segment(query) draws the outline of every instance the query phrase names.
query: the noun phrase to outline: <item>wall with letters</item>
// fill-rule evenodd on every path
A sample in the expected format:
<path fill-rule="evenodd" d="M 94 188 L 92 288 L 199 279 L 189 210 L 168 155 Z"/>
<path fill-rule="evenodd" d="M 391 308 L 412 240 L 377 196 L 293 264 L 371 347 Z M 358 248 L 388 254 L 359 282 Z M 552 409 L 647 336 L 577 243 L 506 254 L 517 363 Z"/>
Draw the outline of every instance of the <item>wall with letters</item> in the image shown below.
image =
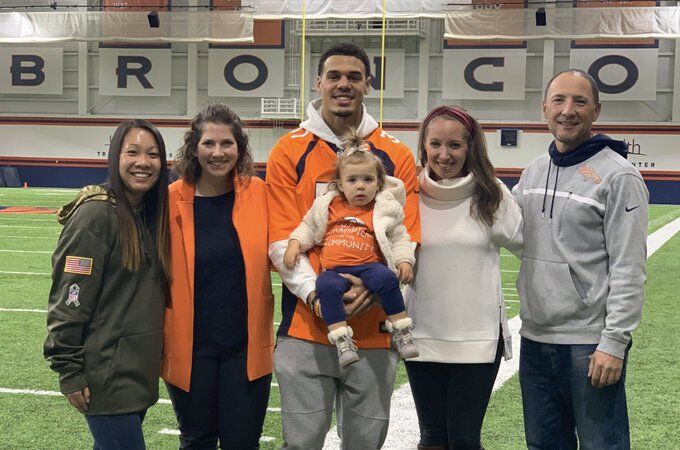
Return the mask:
<path fill-rule="evenodd" d="M 116 124 L 126 117 L 148 117 L 161 126 L 169 150 L 177 148 L 189 119 L 205 102 L 220 101 L 231 105 L 248 123 L 255 160 L 263 163 L 279 136 L 295 127 L 295 119 L 282 122 L 260 119 L 260 99 L 264 97 L 299 98 L 301 44 L 291 21 L 259 32 L 269 38 L 263 45 L 233 46 L 175 43 L 169 46 L 101 46 L 97 43 L 0 45 L 0 164 L 19 166 L 31 185 L 80 185 L 101 175 L 110 137 Z M 389 36 L 386 43 L 383 116 L 389 132 L 415 147 L 418 121 L 430 109 L 442 103 L 460 103 L 485 124 L 492 159 L 504 177 L 515 180 L 528 161 L 545 150 L 551 138 L 542 121 L 541 104 L 546 66 L 552 74 L 574 65 L 592 72 L 601 84 L 603 107 L 598 123 L 600 130 L 631 143 L 631 160 L 654 185 L 655 198 L 680 203 L 680 132 L 680 104 L 675 98 L 675 41 L 653 40 L 626 43 L 580 42 L 570 40 L 466 43 L 445 41 L 442 21 L 425 20 L 424 36 Z M 318 97 L 313 87 L 321 51 L 338 41 L 351 41 L 367 49 L 374 75 L 373 91 L 365 100 L 369 112 L 377 118 L 379 113 L 380 37 L 356 33 L 348 37 L 308 36 L 305 100 Z M 519 129 L 517 147 L 500 147 L 500 128 Z M 660 192 L 678 192 L 668 196 Z"/>
<path fill-rule="evenodd" d="M 260 98 L 265 97 L 299 98 L 299 39 L 289 23 L 279 31 L 279 45 L 217 47 L 206 44 L 175 43 L 165 48 L 145 46 L 111 47 L 90 43 L 0 45 L 0 114 L 58 114 L 101 117 L 143 115 L 155 117 L 189 117 L 207 101 L 222 101 L 231 105 L 245 118 L 260 117 Z M 674 83 L 673 73 L 675 46 L 671 40 L 654 40 L 652 44 L 610 45 L 593 46 L 562 39 L 554 41 L 554 50 L 546 55 L 544 40 L 523 41 L 512 45 L 498 43 L 464 44 L 444 41 L 442 22 L 428 21 L 426 37 L 413 36 L 389 37 L 385 60 L 384 117 L 388 120 L 419 120 L 424 113 L 418 102 L 424 96 L 428 109 L 442 103 L 460 103 L 483 120 L 539 121 L 546 60 L 554 72 L 573 66 L 589 70 L 599 80 L 605 105 L 600 121 L 665 122 L 671 120 Z M 377 115 L 381 68 L 379 36 L 359 36 L 345 38 L 309 37 L 311 50 L 306 69 L 306 99 L 314 98 L 318 59 L 322 50 L 338 40 L 354 41 L 368 49 L 374 75 L 373 92 L 366 101 L 370 112 Z M 427 65 L 426 93 L 420 86 L 419 70 L 423 60 Z M 427 40 L 428 54 L 422 57 L 419 43 Z"/>

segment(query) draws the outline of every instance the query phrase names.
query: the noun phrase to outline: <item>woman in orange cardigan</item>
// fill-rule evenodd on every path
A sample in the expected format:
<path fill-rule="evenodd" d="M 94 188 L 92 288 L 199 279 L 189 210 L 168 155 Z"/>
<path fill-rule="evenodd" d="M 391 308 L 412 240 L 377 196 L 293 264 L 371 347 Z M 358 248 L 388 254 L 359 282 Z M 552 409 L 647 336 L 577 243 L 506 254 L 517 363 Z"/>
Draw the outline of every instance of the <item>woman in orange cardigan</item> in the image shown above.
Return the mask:
<path fill-rule="evenodd" d="M 181 178 L 170 186 L 170 219 L 172 267 L 171 302 L 165 312 L 163 374 L 179 423 L 181 448 L 217 448 L 218 439 L 222 449 L 258 449 L 270 391 L 273 345 L 273 302 L 267 252 L 267 224 L 265 183 L 253 175 L 253 162 L 241 119 L 225 105 L 215 104 L 208 106 L 194 118 L 175 162 L 175 170 Z"/>

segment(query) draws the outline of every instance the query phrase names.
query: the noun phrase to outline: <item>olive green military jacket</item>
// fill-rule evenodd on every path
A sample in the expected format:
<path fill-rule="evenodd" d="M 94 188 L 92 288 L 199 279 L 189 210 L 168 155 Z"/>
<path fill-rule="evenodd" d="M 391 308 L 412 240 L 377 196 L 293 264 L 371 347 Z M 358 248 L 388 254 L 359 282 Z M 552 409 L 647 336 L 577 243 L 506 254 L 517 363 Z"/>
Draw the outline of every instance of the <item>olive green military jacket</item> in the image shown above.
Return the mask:
<path fill-rule="evenodd" d="M 65 394 L 76 392 L 87 386 L 91 392 L 87 415 L 105 415 L 142 411 L 156 403 L 158 398 L 158 384 L 162 353 L 162 331 L 167 288 L 158 263 L 154 244 L 143 226 L 139 227 L 144 236 L 143 262 L 138 272 L 130 272 L 122 267 L 121 248 L 118 241 L 118 222 L 115 209 L 115 202 L 102 186 L 88 186 L 82 190 L 74 200 L 59 211 L 58 220 L 65 224 L 52 259 L 53 272 L 47 319 L 48 334 L 44 347 L 44 355 L 49 361 L 52 369 L 59 373 L 60 391 Z"/>

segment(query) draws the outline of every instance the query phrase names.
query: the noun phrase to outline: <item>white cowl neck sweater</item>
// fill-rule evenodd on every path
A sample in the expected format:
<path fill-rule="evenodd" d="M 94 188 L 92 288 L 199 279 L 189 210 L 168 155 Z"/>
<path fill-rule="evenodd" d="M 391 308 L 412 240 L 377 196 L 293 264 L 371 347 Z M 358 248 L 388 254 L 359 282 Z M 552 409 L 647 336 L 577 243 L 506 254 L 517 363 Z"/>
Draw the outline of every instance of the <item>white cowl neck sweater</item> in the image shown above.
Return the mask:
<path fill-rule="evenodd" d="M 472 174 L 453 180 L 438 182 L 431 180 L 427 166 L 419 175 L 422 242 L 417 257 L 416 271 L 413 283 L 405 288 L 405 298 L 408 316 L 412 318 L 414 326 L 413 335 L 421 356 L 408 360 L 447 363 L 490 363 L 495 359 L 500 329 L 502 325 L 506 360 L 512 357 L 511 337 L 507 325 L 500 270 L 500 247 L 505 247 L 517 254 L 522 246 L 522 218 L 520 209 L 503 183 L 499 180 L 503 193 L 503 200 L 496 214 L 494 225 L 489 227 L 470 216 L 470 207 L 476 182 Z"/>

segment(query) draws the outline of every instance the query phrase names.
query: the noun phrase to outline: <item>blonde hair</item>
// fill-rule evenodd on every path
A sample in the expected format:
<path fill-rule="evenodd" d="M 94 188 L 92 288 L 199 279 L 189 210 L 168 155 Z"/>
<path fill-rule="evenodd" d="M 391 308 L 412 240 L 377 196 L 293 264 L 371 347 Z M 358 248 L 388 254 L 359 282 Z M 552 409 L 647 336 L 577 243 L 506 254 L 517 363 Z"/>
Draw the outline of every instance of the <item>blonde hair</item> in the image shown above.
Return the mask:
<path fill-rule="evenodd" d="M 378 192 L 385 186 L 386 172 L 382 163 L 368 148 L 367 142 L 359 135 L 357 130 L 352 128 L 342 136 L 342 145 L 343 149 L 336 162 L 335 167 L 334 181 L 329 184 L 329 189 L 339 190 L 337 184 L 341 177 L 341 173 L 343 168 L 348 165 L 361 165 L 363 164 L 372 165 L 375 170 L 377 176 Z"/>

